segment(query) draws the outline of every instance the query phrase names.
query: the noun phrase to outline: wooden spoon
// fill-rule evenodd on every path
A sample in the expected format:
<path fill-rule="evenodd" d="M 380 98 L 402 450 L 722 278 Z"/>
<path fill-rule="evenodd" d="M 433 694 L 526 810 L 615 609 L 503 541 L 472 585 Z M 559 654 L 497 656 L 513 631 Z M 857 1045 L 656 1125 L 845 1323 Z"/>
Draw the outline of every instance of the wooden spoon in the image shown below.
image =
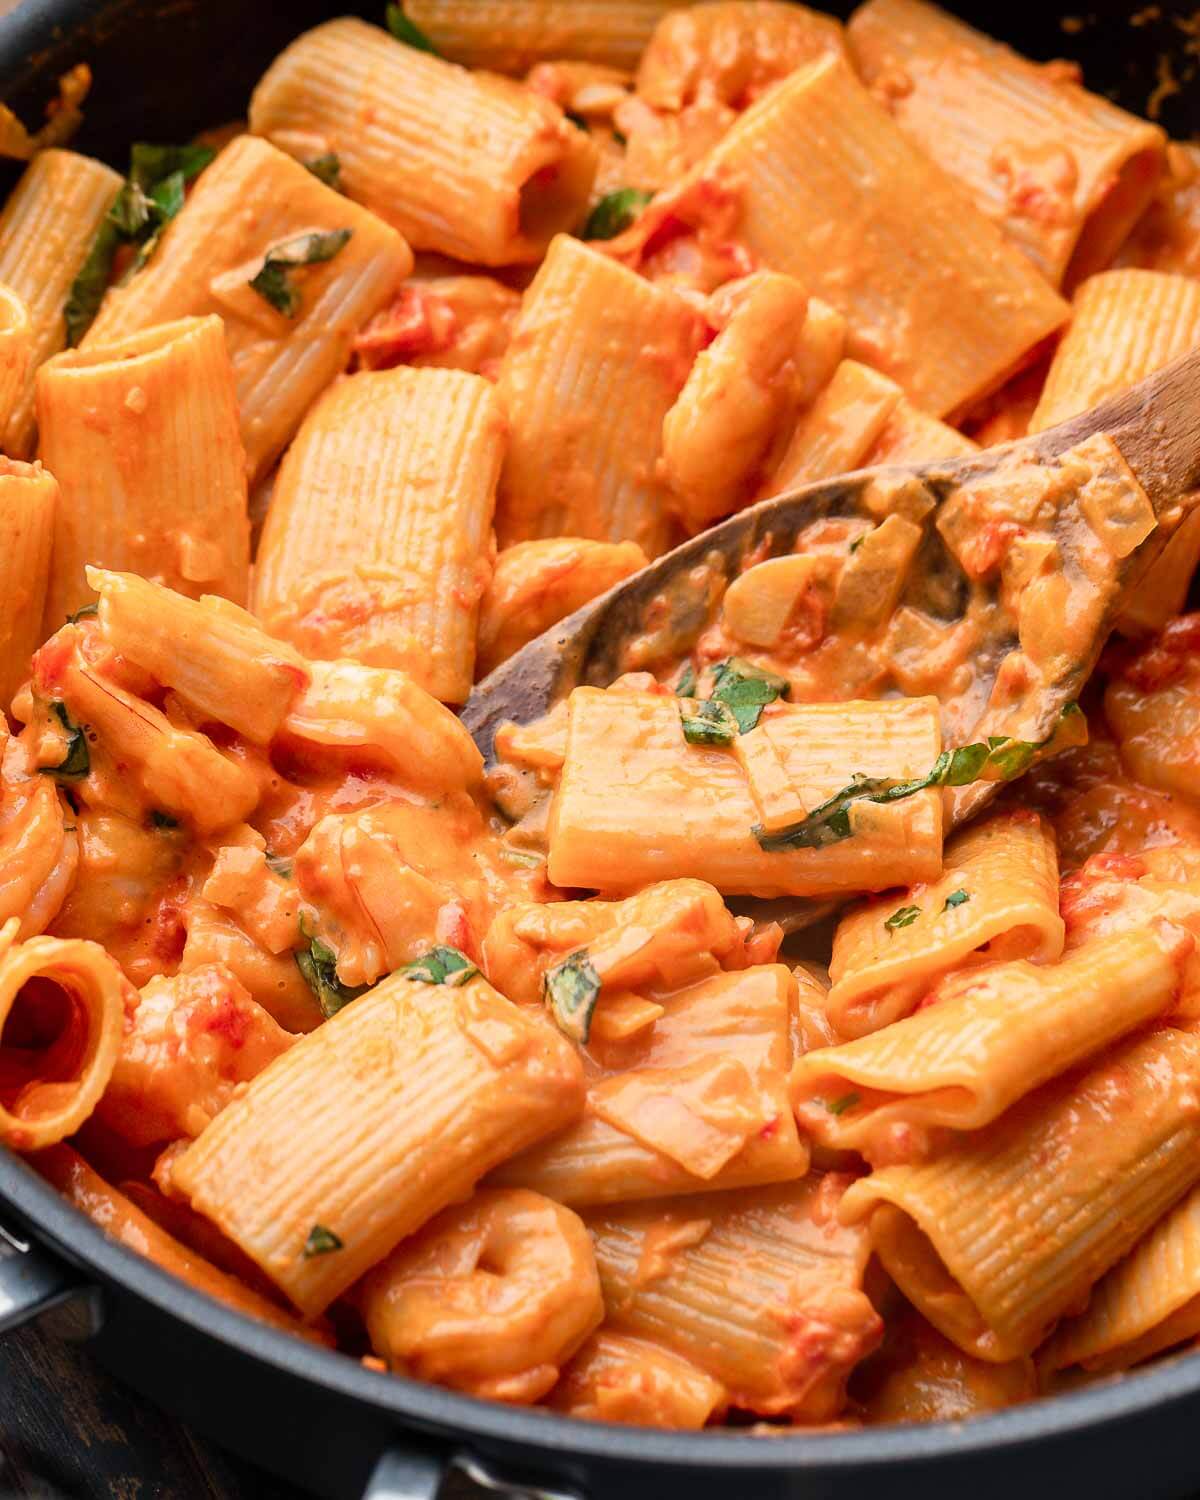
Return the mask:
<path fill-rule="evenodd" d="M 984 602 L 989 626 L 972 655 L 974 689 L 952 705 L 942 700 L 947 742 L 956 746 L 992 733 L 1039 741 L 1047 737 L 1092 671 L 1130 583 L 1150 564 L 1182 517 L 1200 477 L 1200 352 L 1196 350 L 1119 396 L 1052 429 L 965 459 L 859 471 L 754 505 L 671 551 L 527 644 L 474 689 L 461 716 L 489 764 L 495 763 L 495 733 L 504 722 L 530 723 L 579 684 L 606 686 L 625 670 L 660 668 L 688 651 L 715 615 L 725 588 L 748 564 L 795 551 L 799 533 L 823 518 L 862 518 L 875 525 L 891 510 L 919 519 L 925 531 L 895 607 L 908 605 L 948 627 Z M 1037 641 L 1022 614 L 1022 595 L 1002 586 L 1002 568 L 964 570 L 961 526 L 986 517 L 989 503 L 999 498 L 1003 507 L 1034 507 L 1038 536 L 1057 547 L 1058 571 L 1072 582 L 1058 621 L 1043 606 Z M 949 826 L 957 826 L 990 798 L 995 782 L 949 790 Z"/>

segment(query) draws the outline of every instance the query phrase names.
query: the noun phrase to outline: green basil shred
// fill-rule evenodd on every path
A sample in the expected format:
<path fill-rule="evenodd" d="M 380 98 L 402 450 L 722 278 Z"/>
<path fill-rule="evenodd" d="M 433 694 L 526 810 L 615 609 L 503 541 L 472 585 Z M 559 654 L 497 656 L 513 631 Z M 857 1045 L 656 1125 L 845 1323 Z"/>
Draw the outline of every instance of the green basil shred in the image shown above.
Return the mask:
<path fill-rule="evenodd" d="M 93 602 L 66 616 L 66 624 L 78 624 L 81 619 L 96 617 L 98 613 L 98 603 Z"/>
<path fill-rule="evenodd" d="M 543 981 L 544 997 L 560 1030 L 580 1044 L 586 1044 L 590 1034 L 592 1019 L 602 984 L 588 956 L 587 950 L 583 948 L 546 972 Z"/>
<path fill-rule="evenodd" d="M 310 1230 L 303 1249 L 303 1259 L 310 1259 L 344 1249 L 343 1241 L 335 1232 L 323 1225 L 316 1223 Z"/>
<path fill-rule="evenodd" d="M 300 294 L 291 279 L 297 268 L 330 261 L 341 251 L 354 233 L 349 227 L 324 232 L 318 231 L 302 235 L 277 245 L 268 252 L 260 269 L 249 283 L 252 289 L 273 307 L 287 317 L 295 317 L 300 308 Z"/>
<path fill-rule="evenodd" d="M 732 711 L 724 704 L 716 700 L 702 700 L 682 698 L 678 701 L 684 737 L 687 743 L 695 745 L 729 746 L 739 733 L 739 724 Z"/>
<path fill-rule="evenodd" d="M 960 888 L 950 893 L 947 897 L 944 904 L 943 911 L 955 908 L 969 901 L 970 898 L 968 892 L 964 889 Z"/>
<path fill-rule="evenodd" d="M 60 782 L 72 783 L 85 779 L 90 771 L 90 754 L 86 735 L 82 727 L 74 723 L 62 701 L 55 701 L 50 706 L 68 737 L 66 754 L 58 765 L 39 768 L 39 773 Z"/>
<path fill-rule="evenodd" d="M 927 775 L 907 782 L 855 773 L 850 783 L 806 815 L 803 820 L 771 834 L 757 824 L 751 829 L 761 848 L 768 851 L 823 847 L 851 836 L 850 807 L 858 801 L 885 804 L 901 800 L 930 787 L 967 785 L 980 780 L 1012 781 L 1028 768 L 1037 752 L 1050 744 L 1063 724 L 1082 714 L 1077 702 L 1065 705 L 1055 730 L 1043 740 L 1034 743 L 1005 736 L 992 736 L 981 742 L 942 752 Z"/>
<path fill-rule="evenodd" d="M 477 967 L 461 950 L 440 944 L 404 967 L 399 972 L 409 979 L 429 984 L 457 987 L 465 984 L 480 972 Z"/>
<path fill-rule="evenodd" d="M 826 1104 L 826 1110 L 835 1116 L 839 1116 L 848 1110 L 853 1108 L 861 1102 L 861 1095 L 856 1092 L 852 1092 Z"/>
<path fill-rule="evenodd" d="M 676 696 L 685 698 L 689 698 L 694 696 L 697 679 L 696 673 L 692 663 L 688 662 L 685 666 L 674 689 Z"/>
<path fill-rule="evenodd" d="M 184 204 L 185 186 L 211 162 L 215 154 L 211 148 L 198 145 L 169 146 L 138 143 L 132 147 L 129 174 L 100 225 L 87 256 L 70 289 L 64 309 L 68 345 L 76 346 L 95 318 L 110 281 L 115 256 L 122 245 L 134 245 L 138 249 L 126 276 L 133 276 L 151 256 L 166 225 L 176 216 Z"/>
<path fill-rule="evenodd" d="M 780 698 L 787 698 L 790 686 L 786 679 L 735 656 L 717 664 L 713 667 L 714 681 L 710 699 L 722 703 L 729 709 L 737 723 L 739 733 L 746 733 L 757 725 L 764 707 Z"/>
<path fill-rule="evenodd" d="M 265 862 L 270 871 L 285 880 L 289 880 L 293 877 L 294 869 L 294 860 L 289 856 L 266 853 Z"/>
<path fill-rule="evenodd" d="M 884 924 L 889 932 L 895 932 L 898 927 L 911 927 L 921 914 L 921 908 L 917 906 L 898 906 Z"/>
<path fill-rule="evenodd" d="M 308 949 L 297 951 L 294 956 L 301 973 L 315 996 L 323 1016 L 328 1020 L 347 1004 L 362 995 L 369 986 L 347 986 L 338 979 L 336 970 L 337 954 L 320 939 L 310 936 Z"/>
<path fill-rule="evenodd" d="M 387 28 L 393 37 L 406 45 L 435 56 L 439 55 L 431 40 L 405 14 L 401 4 L 392 3 L 386 6 L 386 22 Z"/>
<path fill-rule="evenodd" d="M 623 188 L 605 195 L 595 204 L 586 221 L 581 236 L 584 240 L 608 240 L 614 238 L 628 228 L 638 217 L 654 196 L 651 192 L 633 188 Z"/>
<path fill-rule="evenodd" d="M 158 831 L 170 831 L 179 828 L 178 819 L 158 809 L 153 809 L 150 814 L 151 826 Z"/>
<path fill-rule="evenodd" d="M 326 185 L 336 190 L 340 189 L 341 164 L 339 156 L 335 153 L 329 152 L 304 162 L 308 171 Z"/>

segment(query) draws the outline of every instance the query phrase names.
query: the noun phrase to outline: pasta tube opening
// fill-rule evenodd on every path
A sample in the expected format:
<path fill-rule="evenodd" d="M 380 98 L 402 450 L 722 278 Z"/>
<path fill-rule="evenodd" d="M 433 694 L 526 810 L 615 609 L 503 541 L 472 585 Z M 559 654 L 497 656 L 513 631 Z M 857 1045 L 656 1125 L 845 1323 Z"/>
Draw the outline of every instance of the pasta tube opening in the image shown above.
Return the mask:
<path fill-rule="evenodd" d="M 92 1112 L 111 1076 L 118 1052 L 129 987 L 115 964 L 95 942 L 38 937 L 3 950 L 4 937 L 0 933 L 0 1140 L 17 1150 L 29 1151 L 52 1145 L 74 1132 Z"/>

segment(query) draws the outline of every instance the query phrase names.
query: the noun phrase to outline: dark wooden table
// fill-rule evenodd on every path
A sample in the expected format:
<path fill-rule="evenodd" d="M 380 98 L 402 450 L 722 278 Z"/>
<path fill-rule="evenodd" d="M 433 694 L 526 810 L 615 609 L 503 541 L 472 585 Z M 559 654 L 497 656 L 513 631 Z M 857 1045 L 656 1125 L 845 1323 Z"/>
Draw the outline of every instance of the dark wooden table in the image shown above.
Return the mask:
<path fill-rule="evenodd" d="M 30 1328 L 0 1337 L 0 1500 L 312 1500 L 303 1493 L 223 1451 L 217 1445 L 197 1435 L 111 1378 L 90 1356 L 85 1346 L 64 1343 Z M 444 1486 L 442 1500 L 477 1500 L 481 1492 L 457 1475 Z"/>
<path fill-rule="evenodd" d="M 227 1454 L 174 1421 L 111 1379 L 82 1347 L 53 1340 L 32 1328 L 0 1337 L 0 1500 L 229 1500 L 302 1500 L 301 1493 Z"/>

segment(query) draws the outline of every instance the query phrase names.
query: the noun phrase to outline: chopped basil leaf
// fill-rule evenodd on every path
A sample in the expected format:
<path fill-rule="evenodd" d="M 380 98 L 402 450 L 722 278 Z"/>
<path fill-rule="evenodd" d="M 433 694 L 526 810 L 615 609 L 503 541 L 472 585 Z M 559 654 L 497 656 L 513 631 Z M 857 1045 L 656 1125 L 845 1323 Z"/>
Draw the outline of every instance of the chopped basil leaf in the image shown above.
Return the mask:
<path fill-rule="evenodd" d="M 688 698 L 694 696 L 697 679 L 696 673 L 692 664 L 687 662 L 674 689 L 676 696 Z"/>
<path fill-rule="evenodd" d="M 848 1110 L 853 1108 L 861 1102 L 861 1095 L 856 1092 L 851 1092 L 831 1102 L 826 1102 L 826 1107 L 829 1113 L 839 1116 Z"/>
<path fill-rule="evenodd" d="M 790 686 L 786 679 L 739 658 L 730 658 L 714 667 L 714 683 L 710 698 L 726 705 L 735 719 L 740 733 L 748 732 L 757 725 L 763 708 L 770 703 L 788 696 Z"/>
<path fill-rule="evenodd" d="M 405 14 L 401 4 L 392 3 L 386 6 L 386 20 L 387 28 L 394 38 L 408 46 L 435 56 L 439 55 L 433 43 Z"/>
<path fill-rule="evenodd" d="M 276 246 L 267 253 L 262 266 L 248 284 L 268 303 L 289 318 L 297 314 L 300 304 L 300 295 L 290 278 L 296 268 L 330 261 L 341 251 L 352 236 L 353 230 L 345 228 L 324 232 L 314 232 L 300 236 Z"/>
<path fill-rule="evenodd" d="M 795 824 L 771 834 L 757 824 L 751 829 L 761 848 L 772 851 L 794 848 L 820 848 L 851 836 L 850 808 L 857 800 L 883 804 L 901 800 L 930 787 L 967 785 L 979 780 L 1011 780 L 1025 771 L 1037 752 L 1050 744 L 1064 725 L 1074 728 L 1076 717 L 1082 713 L 1074 701 L 1063 708 L 1059 722 L 1049 736 L 1038 742 L 1019 741 L 1007 736 L 990 736 L 986 743 L 976 743 L 940 753 L 928 775 L 908 781 L 897 781 L 856 773 L 850 783 Z"/>
<path fill-rule="evenodd" d="M 302 1252 L 305 1259 L 313 1258 L 343 1249 L 343 1242 L 339 1236 L 327 1227 L 318 1223 L 313 1225 L 308 1235 Z"/>
<path fill-rule="evenodd" d="M 884 924 L 885 928 L 892 931 L 912 925 L 921 913 L 922 907 L 914 905 L 900 907 L 888 917 Z"/>
<path fill-rule="evenodd" d="M 615 237 L 629 227 L 653 198 L 653 193 L 633 188 L 623 188 L 610 193 L 601 198 L 592 209 L 583 228 L 582 235 L 583 240 L 607 240 Z"/>
<path fill-rule="evenodd" d="M 362 995 L 369 986 L 347 986 L 338 979 L 336 970 L 337 954 L 317 937 L 311 937 L 308 950 L 295 952 L 295 960 L 303 976 L 316 997 L 323 1016 L 328 1020 L 348 1003 Z"/>
<path fill-rule="evenodd" d="M 134 144 L 131 150 L 130 180 L 149 193 L 153 193 L 155 185 L 177 173 L 186 181 L 192 180 L 213 160 L 216 153 L 210 147 L 192 144 L 178 145 L 156 145 L 142 142 Z"/>
<path fill-rule="evenodd" d="M 73 782 L 83 780 L 90 773 L 90 755 L 86 736 L 82 728 L 72 721 L 64 704 L 58 700 L 51 704 L 51 709 L 68 735 L 68 744 L 65 757 L 58 765 L 39 768 L 39 773 L 62 782 Z"/>
<path fill-rule="evenodd" d="M 590 125 L 586 118 L 580 114 L 574 111 L 565 109 L 563 112 L 565 118 L 569 121 L 577 128 L 585 132 L 590 133 Z"/>
<path fill-rule="evenodd" d="M 77 624 L 81 619 L 94 617 L 98 615 L 98 603 L 93 602 L 66 616 L 66 624 Z"/>
<path fill-rule="evenodd" d="M 326 153 L 310 160 L 305 163 L 307 170 L 325 184 L 336 190 L 340 189 L 340 176 L 341 170 L 340 159 L 336 153 Z"/>
<path fill-rule="evenodd" d="M 95 318 L 108 286 L 112 265 L 122 237 L 116 227 L 105 218 L 97 231 L 88 254 L 72 283 L 64 308 L 68 346 L 76 346 Z"/>
<path fill-rule="evenodd" d="M 404 966 L 399 972 L 407 978 L 424 983 L 457 987 L 466 983 L 480 972 L 477 967 L 462 951 L 449 946 L 440 945 L 433 948 L 416 960 Z"/>
<path fill-rule="evenodd" d="M 627 146 L 627 138 L 623 133 L 618 130 L 613 130 L 612 134 L 614 142 L 623 148 Z"/>
<path fill-rule="evenodd" d="M 960 888 L 950 893 L 947 897 L 944 904 L 943 911 L 955 908 L 969 901 L 970 897 L 966 890 Z"/>
<path fill-rule="evenodd" d="M 265 863 L 270 871 L 284 879 L 291 879 L 294 872 L 294 862 L 291 857 L 267 853 L 265 857 Z"/>
<path fill-rule="evenodd" d="M 862 536 L 856 536 L 850 544 L 850 555 L 852 558 L 862 545 L 867 533 L 864 531 Z"/>
<path fill-rule="evenodd" d="M 678 702 L 685 741 L 692 745 L 729 746 L 739 733 L 739 724 L 732 711 L 724 704 L 716 700 L 701 700 L 682 698 Z"/>
<path fill-rule="evenodd" d="M 150 815 L 152 827 L 158 830 L 166 831 L 175 829 L 179 827 L 179 823 L 177 819 L 170 815 L 155 808 Z"/>
<path fill-rule="evenodd" d="M 543 980 L 543 992 L 557 1025 L 568 1036 L 582 1044 L 588 1042 L 592 1018 L 602 985 L 585 949 L 577 952 L 547 972 Z"/>
<path fill-rule="evenodd" d="M 183 206 L 185 185 L 213 159 L 215 153 L 208 147 L 194 145 L 166 146 L 137 143 L 132 148 L 129 174 L 96 233 L 91 248 L 70 289 L 64 310 L 69 345 L 76 346 L 95 318 L 109 282 L 117 250 L 123 243 L 136 244 L 139 248 L 128 274 L 132 274 L 148 261 L 164 228 Z"/>

